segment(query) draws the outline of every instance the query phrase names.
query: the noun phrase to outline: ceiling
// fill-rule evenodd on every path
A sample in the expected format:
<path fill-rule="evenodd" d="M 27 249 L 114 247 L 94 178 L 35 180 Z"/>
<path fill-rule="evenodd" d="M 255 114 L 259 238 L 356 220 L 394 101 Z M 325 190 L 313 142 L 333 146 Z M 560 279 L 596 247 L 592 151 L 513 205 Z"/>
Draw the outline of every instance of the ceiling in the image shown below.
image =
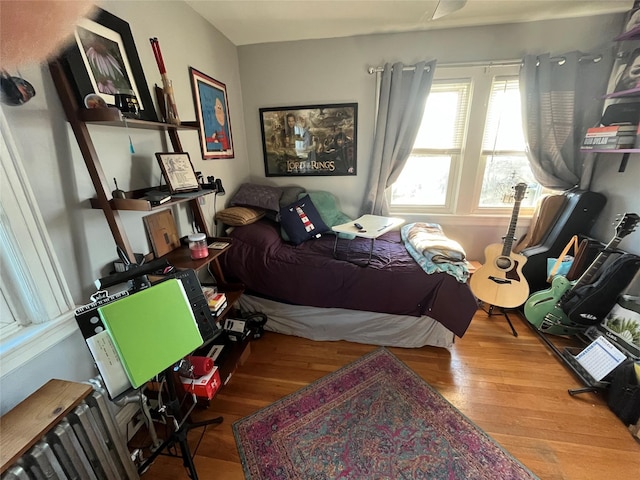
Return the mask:
<path fill-rule="evenodd" d="M 557 18 L 569 18 L 629 11 L 633 4 L 633 0 L 468 0 L 461 9 L 435 20 L 431 19 L 439 2 L 459 2 L 459 0 L 210 0 L 184 0 L 237 46 L 252 44 L 309 39 L 331 38 L 370 34 L 415 31 L 456 27 L 525 22 Z"/>

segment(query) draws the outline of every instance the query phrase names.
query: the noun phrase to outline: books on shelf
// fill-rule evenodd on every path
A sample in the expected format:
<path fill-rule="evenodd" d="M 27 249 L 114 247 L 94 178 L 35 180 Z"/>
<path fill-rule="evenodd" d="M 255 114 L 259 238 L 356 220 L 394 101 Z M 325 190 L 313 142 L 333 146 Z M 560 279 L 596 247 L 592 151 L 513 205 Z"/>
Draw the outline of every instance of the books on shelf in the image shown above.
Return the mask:
<path fill-rule="evenodd" d="M 626 149 L 633 148 L 636 143 L 638 129 L 638 125 L 625 124 L 613 125 L 588 128 L 582 143 L 582 149 L 609 149 L 613 150 L 618 149 Z"/>
<path fill-rule="evenodd" d="M 638 130 L 638 125 L 625 124 L 623 125 L 614 125 L 595 127 L 588 128 L 587 132 L 585 137 L 595 137 L 608 136 L 627 135 L 636 134 Z"/>
<path fill-rule="evenodd" d="M 636 135 L 626 135 L 622 136 L 614 136 L 592 137 L 585 137 L 582 144 L 582 149 L 616 149 L 633 148 L 636 140 Z"/>
<path fill-rule="evenodd" d="M 171 196 L 163 192 L 155 191 L 150 191 L 142 198 L 146 200 L 153 206 L 157 206 L 165 203 L 171 200 Z"/>
<path fill-rule="evenodd" d="M 227 305 L 227 299 L 225 293 L 219 292 L 215 289 L 208 287 L 204 287 L 203 292 L 207 301 L 207 303 L 212 313 L 217 316 L 221 312 L 222 312 Z"/>

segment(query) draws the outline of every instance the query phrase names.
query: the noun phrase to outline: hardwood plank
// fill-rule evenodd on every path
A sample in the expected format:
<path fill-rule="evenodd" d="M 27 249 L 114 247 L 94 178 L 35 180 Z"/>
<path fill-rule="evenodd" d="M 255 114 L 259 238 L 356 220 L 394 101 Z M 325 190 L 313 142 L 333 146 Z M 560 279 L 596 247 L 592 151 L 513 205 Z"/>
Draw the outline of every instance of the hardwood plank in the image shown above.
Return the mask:
<path fill-rule="evenodd" d="M 513 336 L 505 319 L 497 313 L 491 316 L 479 309 L 465 337 L 456 340 L 451 350 L 429 347 L 416 349 L 388 348 L 391 352 L 404 362 L 473 422 L 543 480 L 578 480 L 602 478 L 636 479 L 640 470 L 640 446 L 619 419 L 609 410 L 603 397 L 592 392 L 571 397 L 567 390 L 583 386 L 517 313 L 509 314 L 520 336 Z M 231 426 L 233 422 L 256 411 L 355 360 L 378 347 L 346 342 L 319 342 L 267 332 L 263 338 L 252 343 L 250 357 L 212 402 L 208 409 L 195 411 L 194 421 L 224 415 L 223 425 L 207 428 L 196 454 L 195 463 L 201 479 L 242 479 L 242 470 Z M 160 457 L 143 478 L 162 480 L 188 479 L 180 459 Z M 190 432 L 190 444 L 196 445 L 201 432 Z M 562 346 L 572 344 L 571 340 L 557 339 Z"/>

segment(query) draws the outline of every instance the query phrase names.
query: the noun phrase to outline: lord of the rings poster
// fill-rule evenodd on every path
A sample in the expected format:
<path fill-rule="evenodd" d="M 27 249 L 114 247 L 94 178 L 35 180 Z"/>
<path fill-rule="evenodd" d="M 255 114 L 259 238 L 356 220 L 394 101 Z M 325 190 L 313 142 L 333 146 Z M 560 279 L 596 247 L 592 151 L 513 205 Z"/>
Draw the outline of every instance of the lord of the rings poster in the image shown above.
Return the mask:
<path fill-rule="evenodd" d="M 260 116 L 265 172 L 265 176 L 336 176 L 357 175 L 356 151 L 357 139 L 357 103 L 269 108 L 259 109 Z"/>

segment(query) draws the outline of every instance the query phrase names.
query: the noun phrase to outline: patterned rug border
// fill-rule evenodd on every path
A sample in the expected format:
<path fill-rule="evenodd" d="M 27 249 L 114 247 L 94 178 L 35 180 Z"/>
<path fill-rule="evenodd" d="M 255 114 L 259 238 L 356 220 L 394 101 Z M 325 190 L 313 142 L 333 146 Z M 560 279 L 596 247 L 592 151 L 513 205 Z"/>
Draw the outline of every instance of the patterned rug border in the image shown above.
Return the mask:
<path fill-rule="evenodd" d="M 306 386 L 299 389 L 254 412 L 253 413 L 234 422 L 232 428 L 246 479 L 251 479 L 251 473 L 247 467 L 248 462 L 240 436 L 240 429 L 241 425 L 251 421 L 258 416 L 264 417 L 272 411 L 278 411 L 280 406 L 284 403 L 290 402 L 305 395 L 308 391 L 316 388 L 324 383 L 328 383 L 349 371 L 357 369 L 360 365 L 381 356 L 393 362 L 411 376 L 419 383 L 437 396 L 465 421 L 475 432 L 479 434 L 492 444 L 505 455 L 511 459 L 534 479 L 540 479 L 533 472 L 503 447 L 493 438 L 463 413 L 440 393 L 406 364 L 385 347 L 378 348 L 341 367 L 336 370 L 325 375 Z"/>

